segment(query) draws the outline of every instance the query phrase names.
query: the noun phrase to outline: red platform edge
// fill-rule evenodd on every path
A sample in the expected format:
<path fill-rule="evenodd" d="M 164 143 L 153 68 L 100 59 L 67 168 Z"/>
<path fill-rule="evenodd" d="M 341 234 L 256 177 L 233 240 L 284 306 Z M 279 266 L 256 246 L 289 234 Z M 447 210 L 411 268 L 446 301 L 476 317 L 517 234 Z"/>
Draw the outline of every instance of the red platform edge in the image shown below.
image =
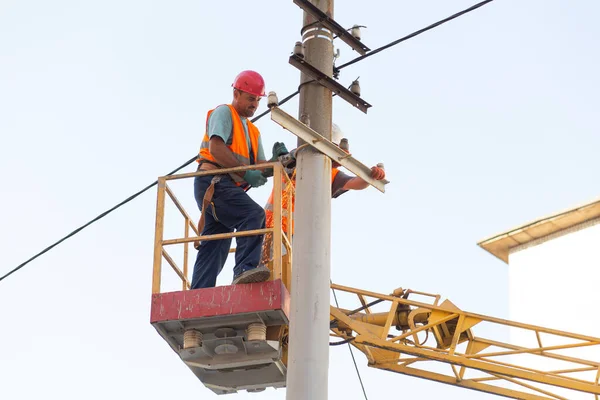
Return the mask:
<path fill-rule="evenodd" d="M 260 283 L 242 284 L 201 289 L 153 294 L 151 309 L 151 323 L 163 322 L 174 320 L 183 320 L 207 317 L 229 315 L 277 310 L 281 309 L 289 317 L 289 294 L 281 280 L 275 280 Z"/>

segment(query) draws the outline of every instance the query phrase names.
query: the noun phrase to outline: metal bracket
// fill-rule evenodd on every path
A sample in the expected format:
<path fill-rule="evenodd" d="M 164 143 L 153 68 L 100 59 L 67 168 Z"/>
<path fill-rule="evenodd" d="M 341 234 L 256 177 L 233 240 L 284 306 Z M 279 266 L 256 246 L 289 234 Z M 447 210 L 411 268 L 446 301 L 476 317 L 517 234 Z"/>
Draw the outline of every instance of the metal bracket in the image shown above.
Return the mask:
<path fill-rule="evenodd" d="M 316 6 L 307 0 L 293 0 L 295 4 L 319 21 L 323 26 L 332 31 L 343 41 L 360 54 L 365 55 L 370 49 L 359 40 L 353 36 L 344 28 L 334 20 L 328 16 Z"/>
<path fill-rule="evenodd" d="M 336 81 L 332 78 L 328 76 L 302 58 L 296 55 L 290 56 L 289 63 L 307 75 L 345 100 L 365 113 L 372 106 L 367 102 L 366 102 Z"/>
<path fill-rule="evenodd" d="M 327 156 L 370 184 L 383 193 L 385 193 L 385 185 L 389 183 L 387 179 L 379 180 L 374 180 L 371 176 L 371 169 L 327 139 L 278 107 L 271 107 L 271 119 L 275 122 Z"/>

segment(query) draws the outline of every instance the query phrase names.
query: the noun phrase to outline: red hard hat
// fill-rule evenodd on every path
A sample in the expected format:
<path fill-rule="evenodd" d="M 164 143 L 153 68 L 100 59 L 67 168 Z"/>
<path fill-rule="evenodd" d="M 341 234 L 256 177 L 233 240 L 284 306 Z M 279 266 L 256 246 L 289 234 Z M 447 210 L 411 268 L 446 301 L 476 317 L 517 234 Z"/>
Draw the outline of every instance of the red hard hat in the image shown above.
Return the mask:
<path fill-rule="evenodd" d="M 257 96 L 265 96 L 265 85 L 264 80 L 260 74 L 254 71 L 248 70 L 241 72 L 235 79 L 232 85 L 234 88 Z"/>

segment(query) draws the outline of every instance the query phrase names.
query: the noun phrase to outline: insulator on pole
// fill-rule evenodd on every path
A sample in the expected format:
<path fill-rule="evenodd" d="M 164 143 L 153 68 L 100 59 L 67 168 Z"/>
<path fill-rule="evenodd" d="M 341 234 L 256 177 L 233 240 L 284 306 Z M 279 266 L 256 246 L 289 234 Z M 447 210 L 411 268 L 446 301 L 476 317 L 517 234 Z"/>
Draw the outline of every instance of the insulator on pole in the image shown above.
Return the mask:
<path fill-rule="evenodd" d="M 302 58 L 304 58 L 305 54 L 304 53 L 304 46 L 302 42 L 298 41 L 295 44 L 293 51 L 293 54 L 298 56 Z"/>
<path fill-rule="evenodd" d="M 349 142 L 347 138 L 342 138 L 339 144 L 340 149 L 345 150 L 343 151 L 349 152 Z"/>
<path fill-rule="evenodd" d="M 334 64 L 336 60 L 340 57 L 341 53 L 339 48 L 336 48 L 334 54 Z"/>
<path fill-rule="evenodd" d="M 279 102 L 276 92 L 272 91 L 271 90 L 268 94 L 267 102 L 267 106 L 269 109 L 275 106 L 278 106 Z"/>
<path fill-rule="evenodd" d="M 351 29 L 350 34 L 356 39 L 360 41 L 361 39 L 361 30 L 359 25 L 354 25 Z"/>
<path fill-rule="evenodd" d="M 358 79 L 354 81 L 353 81 L 350 87 L 350 91 L 357 96 L 359 96 L 360 98 L 361 92 L 360 84 L 358 80 Z"/>

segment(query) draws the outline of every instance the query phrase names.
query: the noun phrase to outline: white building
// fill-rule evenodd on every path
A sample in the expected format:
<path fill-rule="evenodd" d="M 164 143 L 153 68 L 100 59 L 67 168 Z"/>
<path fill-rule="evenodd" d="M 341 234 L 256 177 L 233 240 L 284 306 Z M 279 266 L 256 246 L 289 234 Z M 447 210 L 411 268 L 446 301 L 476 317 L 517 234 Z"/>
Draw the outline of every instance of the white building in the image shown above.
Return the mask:
<path fill-rule="evenodd" d="M 480 242 L 481 247 L 508 264 L 509 284 L 509 320 L 592 336 L 600 337 L 600 200 L 587 204 L 528 223 Z M 543 359 L 531 355 L 527 366 L 544 371 L 574 368 L 564 361 Z M 600 345 L 560 350 L 557 354 L 600 361 Z M 539 347 L 537 335 L 512 328 L 510 338 L 512 344 L 529 347 Z M 566 344 L 566 339 L 542 333 L 539 339 L 543 346 Z M 592 399 L 594 395 L 571 393 L 565 396 L 570 399 Z M 577 376 L 594 381 L 600 372 L 596 370 Z M 579 342 L 571 339 L 569 343 Z"/>

